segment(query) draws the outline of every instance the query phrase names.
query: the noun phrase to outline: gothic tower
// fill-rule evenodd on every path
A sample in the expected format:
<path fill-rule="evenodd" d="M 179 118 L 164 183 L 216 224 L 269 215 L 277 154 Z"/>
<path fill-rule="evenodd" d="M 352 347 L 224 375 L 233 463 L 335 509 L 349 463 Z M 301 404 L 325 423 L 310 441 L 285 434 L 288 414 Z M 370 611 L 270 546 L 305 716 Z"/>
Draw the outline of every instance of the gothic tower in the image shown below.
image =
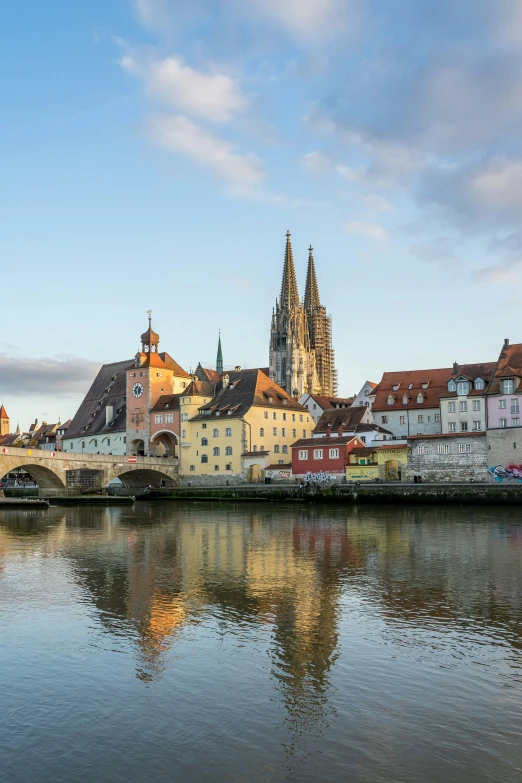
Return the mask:
<path fill-rule="evenodd" d="M 309 247 L 309 254 L 304 303 L 307 319 L 309 333 L 310 347 L 315 353 L 316 370 L 321 394 L 327 396 L 334 396 L 337 392 L 337 380 L 334 362 L 334 353 L 332 345 L 332 327 L 331 318 L 327 313 L 325 307 L 321 305 L 318 288 L 312 246 Z"/>
<path fill-rule="evenodd" d="M 284 264 L 280 296 L 272 315 L 269 368 L 270 377 L 290 394 L 298 397 L 307 392 L 316 393 L 320 391 L 317 376 L 314 351 L 311 347 L 306 311 L 299 299 L 292 248 L 290 238 L 290 232 L 287 232 Z"/>
<path fill-rule="evenodd" d="M 218 345 L 216 363 L 216 371 L 219 373 L 223 373 L 223 360 L 220 333 L 219 334 Z"/>
<path fill-rule="evenodd" d="M 0 407 L 0 434 L 1 436 L 5 435 L 10 434 L 10 422 L 9 417 L 7 413 L 3 404 Z"/>

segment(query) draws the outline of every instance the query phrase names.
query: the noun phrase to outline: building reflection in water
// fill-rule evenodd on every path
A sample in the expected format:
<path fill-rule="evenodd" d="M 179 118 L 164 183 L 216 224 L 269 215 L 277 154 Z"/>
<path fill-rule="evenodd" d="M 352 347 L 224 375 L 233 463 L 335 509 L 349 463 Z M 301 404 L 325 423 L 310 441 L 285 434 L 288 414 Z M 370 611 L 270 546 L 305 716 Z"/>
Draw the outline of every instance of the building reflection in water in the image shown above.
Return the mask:
<path fill-rule="evenodd" d="M 480 525 L 472 521 L 456 522 L 452 509 L 293 508 L 190 504 L 97 509 L 55 508 L 43 525 L 42 518 L 13 523 L 0 516 L 0 581 L 2 557 L 20 536 L 33 535 L 34 545 L 49 554 L 61 554 L 72 566 L 74 578 L 109 633 L 133 640 L 137 654 L 137 676 L 144 681 L 158 680 L 175 655 L 176 644 L 201 623 L 212 622 L 215 632 L 249 639 L 252 645 L 268 644 L 273 682 L 285 706 L 287 723 L 295 733 L 312 727 L 317 731 L 333 709 L 328 695 L 338 653 L 343 596 L 356 594 L 378 614 L 386 629 L 399 642 L 404 625 L 444 632 L 472 623 L 475 628 L 495 626 L 517 658 L 521 648 L 522 527 L 509 524 L 510 510 L 480 511 Z M 426 645 L 426 634 L 412 637 Z"/>

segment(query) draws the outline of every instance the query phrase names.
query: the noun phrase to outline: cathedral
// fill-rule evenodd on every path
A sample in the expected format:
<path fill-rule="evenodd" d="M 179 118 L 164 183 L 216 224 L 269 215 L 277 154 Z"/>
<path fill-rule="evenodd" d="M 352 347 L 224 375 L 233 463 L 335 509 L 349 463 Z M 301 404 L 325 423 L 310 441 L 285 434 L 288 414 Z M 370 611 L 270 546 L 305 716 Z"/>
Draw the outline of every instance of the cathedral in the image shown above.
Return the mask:
<path fill-rule="evenodd" d="M 292 249 L 289 232 L 287 232 L 284 264 L 280 296 L 272 313 L 270 344 L 269 372 L 271 378 L 293 396 L 298 397 L 306 393 L 331 396 L 337 393 L 337 383 L 333 349 L 331 320 L 320 300 L 312 248 L 309 249 L 308 265 L 304 301 L 299 299 Z"/>

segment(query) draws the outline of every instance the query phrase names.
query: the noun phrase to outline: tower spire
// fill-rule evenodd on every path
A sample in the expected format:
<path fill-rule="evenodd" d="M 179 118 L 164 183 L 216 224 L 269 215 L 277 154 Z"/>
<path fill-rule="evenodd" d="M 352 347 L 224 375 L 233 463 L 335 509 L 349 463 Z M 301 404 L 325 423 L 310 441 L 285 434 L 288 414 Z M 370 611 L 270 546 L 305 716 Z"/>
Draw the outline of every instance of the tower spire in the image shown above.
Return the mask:
<path fill-rule="evenodd" d="M 304 304 L 306 312 L 310 316 L 313 312 L 315 308 L 320 306 L 320 300 L 314 261 L 312 246 L 310 244 L 309 251 L 307 274 L 305 292 Z"/>
<path fill-rule="evenodd" d="M 222 349 L 221 342 L 220 331 L 219 329 L 218 347 L 217 351 L 216 366 L 216 371 L 219 373 L 223 373 L 223 362 Z"/>
<path fill-rule="evenodd" d="M 296 279 L 292 248 L 290 239 L 291 235 L 287 230 L 286 239 L 286 243 L 285 256 L 281 288 L 280 303 L 280 308 L 296 306 L 299 305 L 299 297 Z"/>

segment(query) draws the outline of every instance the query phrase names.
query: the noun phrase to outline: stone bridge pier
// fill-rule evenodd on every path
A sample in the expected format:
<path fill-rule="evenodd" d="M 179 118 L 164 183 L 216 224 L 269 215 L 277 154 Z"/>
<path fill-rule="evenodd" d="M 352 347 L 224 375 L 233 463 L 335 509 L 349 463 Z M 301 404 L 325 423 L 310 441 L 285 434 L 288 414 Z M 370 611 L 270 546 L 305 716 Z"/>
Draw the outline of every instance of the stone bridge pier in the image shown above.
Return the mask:
<path fill-rule="evenodd" d="M 147 486 L 159 487 L 162 480 L 167 488 L 179 485 L 179 463 L 177 458 L 145 457 L 134 457 L 107 455 L 85 455 L 67 452 L 55 452 L 33 449 L 3 448 L 0 452 L 0 478 L 16 468 L 22 468 L 35 480 L 39 487 L 39 496 L 46 496 L 91 494 L 104 489 L 113 479 L 118 478 L 130 494 Z"/>

